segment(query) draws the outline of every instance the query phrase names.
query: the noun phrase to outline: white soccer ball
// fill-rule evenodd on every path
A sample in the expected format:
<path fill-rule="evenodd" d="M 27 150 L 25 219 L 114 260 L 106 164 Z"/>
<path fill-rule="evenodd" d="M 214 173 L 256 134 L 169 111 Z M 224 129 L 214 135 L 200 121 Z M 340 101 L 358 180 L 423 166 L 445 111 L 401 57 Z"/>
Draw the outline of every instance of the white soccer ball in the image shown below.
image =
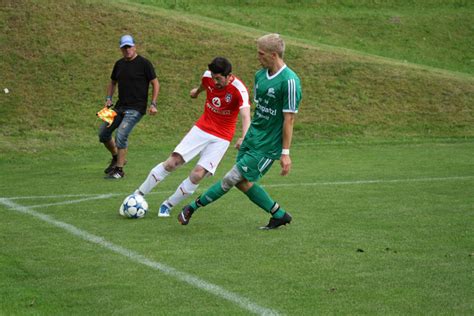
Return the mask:
<path fill-rule="evenodd" d="M 148 204 L 142 195 L 138 194 L 132 194 L 127 196 L 121 205 L 119 211 L 120 215 L 129 218 L 143 218 L 147 214 L 148 210 Z"/>

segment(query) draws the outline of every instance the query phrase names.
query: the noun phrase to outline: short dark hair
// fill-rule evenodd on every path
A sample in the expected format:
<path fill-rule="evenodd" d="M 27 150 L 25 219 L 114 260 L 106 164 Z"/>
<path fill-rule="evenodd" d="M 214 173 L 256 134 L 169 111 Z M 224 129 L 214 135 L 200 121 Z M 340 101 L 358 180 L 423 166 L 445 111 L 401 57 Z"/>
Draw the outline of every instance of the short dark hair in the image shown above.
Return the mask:
<path fill-rule="evenodd" d="M 232 67 L 231 63 L 225 58 L 223 57 L 217 57 L 213 59 L 213 60 L 209 65 L 208 63 L 208 68 L 212 73 L 216 74 L 220 74 L 224 76 L 228 76 L 232 71 Z"/>

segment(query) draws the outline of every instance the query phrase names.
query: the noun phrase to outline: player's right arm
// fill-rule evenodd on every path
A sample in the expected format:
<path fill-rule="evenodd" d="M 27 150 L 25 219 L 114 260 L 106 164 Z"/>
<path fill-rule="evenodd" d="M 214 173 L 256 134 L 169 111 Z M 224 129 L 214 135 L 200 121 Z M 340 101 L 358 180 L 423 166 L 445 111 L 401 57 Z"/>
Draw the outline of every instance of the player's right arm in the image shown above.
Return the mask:
<path fill-rule="evenodd" d="M 205 87 L 201 84 L 198 86 L 200 87 L 194 88 L 190 91 L 190 97 L 193 98 L 197 98 L 200 93 L 205 90 Z"/>

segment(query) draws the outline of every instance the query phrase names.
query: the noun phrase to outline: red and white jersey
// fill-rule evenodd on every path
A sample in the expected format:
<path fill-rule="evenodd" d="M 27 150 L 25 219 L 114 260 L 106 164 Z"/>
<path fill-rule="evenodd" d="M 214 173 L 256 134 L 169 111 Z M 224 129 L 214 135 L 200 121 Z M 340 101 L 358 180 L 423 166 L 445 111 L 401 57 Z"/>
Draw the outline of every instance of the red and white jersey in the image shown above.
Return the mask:
<path fill-rule="evenodd" d="M 234 135 L 239 112 L 240 108 L 250 107 L 248 90 L 241 80 L 232 75 L 228 84 L 222 89 L 217 89 L 211 76 L 211 72 L 208 70 L 203 75 L 201 82 L 203 87 L 205 87 L 207 95 L 205 105 L 204 112 L 198 120 L 195 125 L 205 132 L 226 140 L 231 141 Z"/>

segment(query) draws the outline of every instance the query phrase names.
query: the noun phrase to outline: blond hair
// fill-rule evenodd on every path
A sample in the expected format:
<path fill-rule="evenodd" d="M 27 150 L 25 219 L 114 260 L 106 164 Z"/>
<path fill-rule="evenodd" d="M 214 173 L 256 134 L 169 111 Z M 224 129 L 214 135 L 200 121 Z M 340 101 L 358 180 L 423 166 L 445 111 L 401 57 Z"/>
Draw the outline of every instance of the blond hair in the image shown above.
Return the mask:
<path fill-rule="evenodd" d="M 285 49 L 285 44 L 283 40 L 280 36 L 280 35 L 276 33 L 271 33 L 273 34 L 268 34 L 263 36 L 258 39 L 257 40 L 257 44 L 258 48 L 264 50 L 262 51 L 273 53 L 273 52 L 277 53 L 280 58 L 284 58 L 283 57 Z"/>

